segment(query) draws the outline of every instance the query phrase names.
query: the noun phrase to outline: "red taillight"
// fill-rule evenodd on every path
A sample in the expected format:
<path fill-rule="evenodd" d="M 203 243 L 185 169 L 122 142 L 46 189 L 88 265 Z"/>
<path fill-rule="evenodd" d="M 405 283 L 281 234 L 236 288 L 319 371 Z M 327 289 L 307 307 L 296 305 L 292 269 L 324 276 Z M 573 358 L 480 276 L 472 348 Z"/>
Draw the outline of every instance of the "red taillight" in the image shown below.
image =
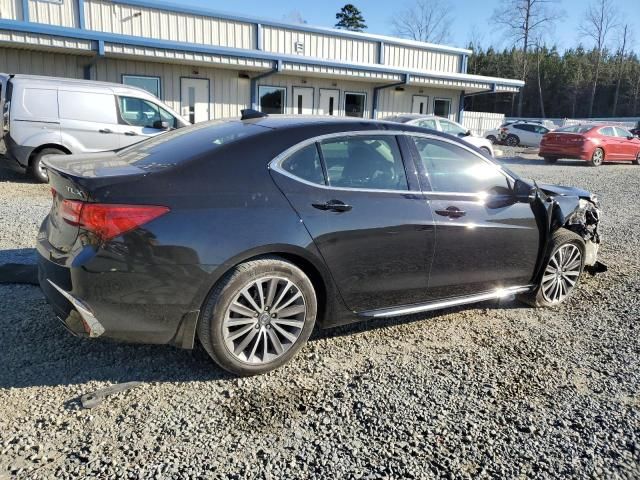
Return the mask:
<path fill-rule="evenodd" d="M 80 226 L 88 230 L 93 232 L 103 240 L 108 240 L 140 226 L 170 211 L 169 207 L 159 206 L 129 205 L 103 204 L 85 203 L 81 210 L 80 219 Z"/>

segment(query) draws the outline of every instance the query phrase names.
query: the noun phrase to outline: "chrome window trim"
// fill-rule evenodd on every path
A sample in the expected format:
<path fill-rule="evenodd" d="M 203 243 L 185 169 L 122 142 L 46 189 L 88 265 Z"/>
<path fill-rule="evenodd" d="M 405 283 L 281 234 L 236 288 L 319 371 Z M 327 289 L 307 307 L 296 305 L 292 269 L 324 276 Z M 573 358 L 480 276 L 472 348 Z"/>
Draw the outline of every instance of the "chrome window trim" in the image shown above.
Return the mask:
<path fill-rule="evenodd" d="M 400 130 L 359 130 L 355 131 L 337 132 L 309 138 L 290 147 L 270 161 L 267 168 L 275 171 L 294 180 L 310 186 L 328 190 L 345 191 L 357 191 L 373 193 L 392 193 L 405 195 L 409 194 L 414 195 L 435 196 L 454 196 L 475 198 L 482 197 L 482 192 L 439 192 L 431 190 L 397 190 L 339 187 L 314 183 L 294 175 L 282 168 L 282 164 L 288 157 L 310 145 L 330 139 L 354 136 L 398 136 L 419 137 L 446 142 L 464 149 L 483 161 L 491 165 L 512 182 L 516 181 L 503 170 L 499 164 L 493 162 L 465 145 L 461 144 L 454 140 L 426 133 Z M 407 159 L 403 158 L 406 167 Z"/>

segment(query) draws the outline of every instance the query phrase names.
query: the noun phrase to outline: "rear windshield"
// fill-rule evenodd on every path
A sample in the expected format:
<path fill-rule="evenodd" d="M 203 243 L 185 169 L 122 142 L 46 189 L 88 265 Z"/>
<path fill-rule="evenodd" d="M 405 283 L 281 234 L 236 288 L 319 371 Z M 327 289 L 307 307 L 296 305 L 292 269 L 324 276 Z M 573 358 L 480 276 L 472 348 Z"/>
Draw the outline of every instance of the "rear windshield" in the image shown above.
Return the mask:
<path fill-rule="evenodd" d="M 206 152 L 212 152 L 222 147 L 256 134 L 265 132 L 267 128 L 249 123 L 238 121 L 213 121 L 203 123 L 193 126 L 181 128 L 160 134 L 147 140 L 123 149 L 118 152 L 118 156 L 127 163 L 142 168 L 146 166 L 154 166 L 159 167 L 176 165 L 185 160 Z"/>
<path fill-rule="evenodd" d="M 585 125 L 572 125 L 574 126 L 565 127 L 555 130 L 555 132 L 572 133 L 578 133 L 580 134 L 585 133 L 594 128 L 593 126 Z"/>

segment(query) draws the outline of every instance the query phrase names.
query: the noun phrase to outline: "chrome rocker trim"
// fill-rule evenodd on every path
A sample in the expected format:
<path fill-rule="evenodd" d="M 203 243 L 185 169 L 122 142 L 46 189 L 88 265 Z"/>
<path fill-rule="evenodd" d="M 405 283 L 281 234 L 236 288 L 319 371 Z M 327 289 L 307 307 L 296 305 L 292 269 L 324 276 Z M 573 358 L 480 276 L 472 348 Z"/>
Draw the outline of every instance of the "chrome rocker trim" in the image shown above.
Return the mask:
<path fill-rule="evenodd" d="M 358 313 L 359 316 L 373 318 L 383 318 L 394 317 L 447 308 L 450 307 L 509 297 L 519 293 L 523 293 L 532 289 L 533 285 L 519 286 L 498 289 L 494 291 L 470 296 L 460 297 L 452 299 L 396 308 L 383 309 L 366 311 Z"/>

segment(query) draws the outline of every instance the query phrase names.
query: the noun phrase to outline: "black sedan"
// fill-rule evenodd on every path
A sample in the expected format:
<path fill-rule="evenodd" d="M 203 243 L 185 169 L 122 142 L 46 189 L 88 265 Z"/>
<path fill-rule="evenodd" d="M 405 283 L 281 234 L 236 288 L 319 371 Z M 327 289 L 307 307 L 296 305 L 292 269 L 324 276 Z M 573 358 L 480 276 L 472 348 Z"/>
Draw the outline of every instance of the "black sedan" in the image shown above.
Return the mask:
<path fill-rule="evenodd" d="M 307 340 L 315 324 L 328 327 L 368 318 L 398 316 L 519 294 L 534 306 L 558 305 L 572 292 L 585 266 L 596 265 L 599 212 L 596 197 L 579 189 L 536 184 L 521 178 L 487 158 L 478 150 L 452 137 L 417 127 L 394 123 L 325 117 L 268 117 L 247 111 L 243 120 L 202 124 L 170 132 L 115 153 L 46 158 L 54 202 L 37 238 L 40 286 L 66 328 L 77 335 L 193 348 L 196 335 L 211 357 L 227 370 L 243 375 L 262 373 L 288 362 Z"/>

